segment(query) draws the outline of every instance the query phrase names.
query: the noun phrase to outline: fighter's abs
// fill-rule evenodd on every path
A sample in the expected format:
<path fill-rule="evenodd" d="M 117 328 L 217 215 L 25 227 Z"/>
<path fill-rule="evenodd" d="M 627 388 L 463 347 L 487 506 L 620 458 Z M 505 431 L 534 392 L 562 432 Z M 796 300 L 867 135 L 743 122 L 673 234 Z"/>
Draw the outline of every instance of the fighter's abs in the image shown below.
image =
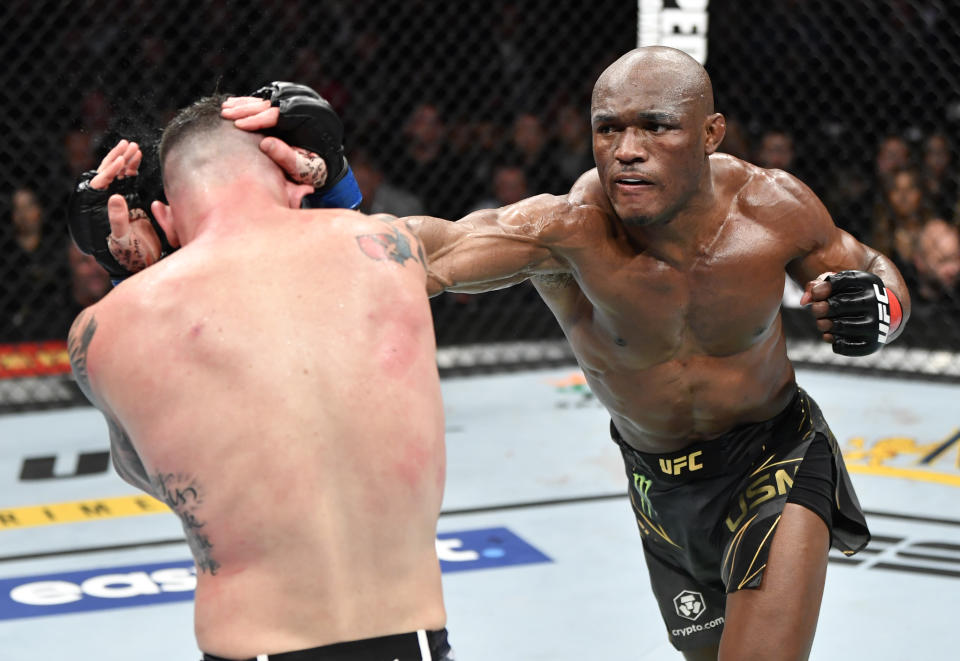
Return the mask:
<path fill-rule="evenodd" d="M 640 273 L 619 270 L 620 277 L 586 282 L 552 290 L 541 287 L 541 293 L 557 314 L 594 392 L 612 414 L 626 440 L 640 449 L 659 450 L 680 448 L 695 439 L 713 437 L 742 422 L 759 421 L 776 414 L 785 402 L 780 401 L 794 375 L 787 359 L 778 315 L 784 275 L 769 271 L 752 280 L 750 289 L 743 287 L 746 276 L 736 264 L 720 265 L 705 273 L 646 268 Z"/>

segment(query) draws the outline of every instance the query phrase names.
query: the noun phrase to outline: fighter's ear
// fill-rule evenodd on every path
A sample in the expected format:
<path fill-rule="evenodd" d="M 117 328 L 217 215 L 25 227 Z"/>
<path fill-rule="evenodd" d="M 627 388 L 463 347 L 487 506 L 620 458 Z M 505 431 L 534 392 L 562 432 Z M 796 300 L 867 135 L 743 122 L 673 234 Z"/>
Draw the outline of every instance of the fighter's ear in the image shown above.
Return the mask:
<path fill-rule="evenodd" d="M 726 128 L 725 117 L 720 113 L 714 113 L 707 116 L 704 123 L 705 139 L 705 154 L 710 155 L 716 151 L 724 138 Z"/>
<path fill-rule="evenodd" d="M 298 184 L 287 179 L 284 183 L 289 208 L 301 208 L 304 197 L 315 192 L 314 186 L 307 184 Z"/>
<path fill-rule="evenodd" d="M 151 210 L 154 216 L 167 238 L 167 240 L 171 247 L 176 248 L 180 247 L 180 240 L 176 232 L 172 211 L 170 206 L 159 201 L 154 201 L 151 205 Z"/>

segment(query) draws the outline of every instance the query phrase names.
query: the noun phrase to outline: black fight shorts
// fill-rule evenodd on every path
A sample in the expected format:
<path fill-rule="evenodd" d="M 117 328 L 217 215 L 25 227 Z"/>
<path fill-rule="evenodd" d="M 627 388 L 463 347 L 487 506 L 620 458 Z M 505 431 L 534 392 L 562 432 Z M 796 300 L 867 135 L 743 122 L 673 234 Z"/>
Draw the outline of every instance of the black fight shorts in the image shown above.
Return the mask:
<path fill-rule="evenodd" d="M 447 637 L 447 629 L 435 631 L 420 631 L 333 644 L 304 650 L 258 656 L 254 659 L 247 659 L 241 661 L 455 661 Z M 202 661 L 232 661 L 215 655 L 204 654 Z"/>
<path fill-rule="evenodd" d="M 726 593 L 760 586 L 775 528 L 786 503 L 795 502 L 817 513 L 831 530 L 831 545 L 849 556 L 865 547 L 871 536 L 835 439 L 815 402 L 800 388 L 782 413 L 765 422 L 742 425 L 715 439 L 689 445 L 681 451 L 668 454 L 640 453 L 625 443 L 611 422 L 611 434 L 620 447 L 630 484 L 629 495 L 641 535 L 652 586 L 672 643 L 679 650 L 690 650 L 717 644 L 722 634 Z"/>

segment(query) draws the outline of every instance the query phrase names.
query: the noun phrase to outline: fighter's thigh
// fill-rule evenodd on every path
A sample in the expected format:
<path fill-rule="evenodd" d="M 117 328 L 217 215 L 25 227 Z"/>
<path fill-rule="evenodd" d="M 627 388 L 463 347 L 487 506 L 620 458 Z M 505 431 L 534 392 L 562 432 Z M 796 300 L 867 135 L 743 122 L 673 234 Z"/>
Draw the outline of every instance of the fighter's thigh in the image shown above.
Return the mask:
<path fill-rule="evenodd" d="M 807 659 L 814 636 L 825 580 L 830 538 L 826 524 L 814 512 L 794 503 L 787 503 L 775 531 L 761 585 L 758 589 L 743 589 L 727 596 L 724 631 L 720 645 L 719 661 L 737 660 L 790 661 Z"/>
<path fill-rule="evenodd" d="M 718 657 L 719 644 L 695 650 L 687 650 L 682 652 L 685 661 L 717 661 Z"/>

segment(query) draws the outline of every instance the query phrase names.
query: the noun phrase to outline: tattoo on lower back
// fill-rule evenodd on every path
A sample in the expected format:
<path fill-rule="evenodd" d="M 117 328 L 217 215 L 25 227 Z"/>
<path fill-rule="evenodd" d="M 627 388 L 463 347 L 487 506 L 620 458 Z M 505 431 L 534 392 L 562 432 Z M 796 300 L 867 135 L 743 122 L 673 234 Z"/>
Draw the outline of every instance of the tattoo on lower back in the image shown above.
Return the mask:
<path fill-rule="evenodd" d="M 180 518 L 197 567 L 198 572 L 215 575 L 221 564 L 214 559 L 212 553 L 214 546 L 203 529 L 207 523 L 199 518 L 199 511 L 203 503 L 203 491 L 192 476 L 180 473 L 157 473 L 153 476 L 159 496 Z"/>
<path fill-rule="evenodd" d="M 426 264 L 421 245 L 415 240 L 417 251 L 415 255 L 411 240 L 391 224 L 383 222 L 389 228 L 388 232 L 373 234 L 358 235 L 356 239 L 360 248 L 369 258 L 380 261 L 389 260 L 396 262 L 402 265 L 408 260 L 414 260 L 425 266 Z"/>
<path fill-rule="evenodd" d="M 95 316 L 91 313 L 83 312 L 75 320 L 70 330 L 68 338 L 68 355 L 77 383 L 84 394 L 91 402 L 95 401 L 90 383 L 87 363 L 88 349 L 97 328 Z"/>

